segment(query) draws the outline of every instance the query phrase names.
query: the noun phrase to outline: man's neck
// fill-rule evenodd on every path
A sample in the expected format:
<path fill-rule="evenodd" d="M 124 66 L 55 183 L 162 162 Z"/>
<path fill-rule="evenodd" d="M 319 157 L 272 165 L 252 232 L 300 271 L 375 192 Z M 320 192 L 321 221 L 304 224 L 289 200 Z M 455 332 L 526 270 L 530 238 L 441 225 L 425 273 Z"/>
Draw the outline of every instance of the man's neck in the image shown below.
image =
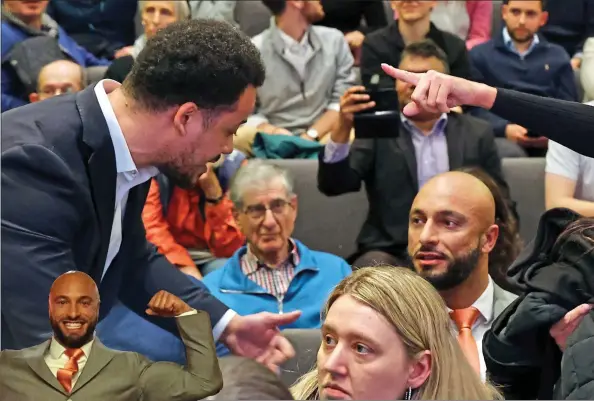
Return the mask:
<path fill-rule="evenodd" d="M 420 121 L 408 120 L 416 127 L 425 135 L 429 135 L 433 130 L 435 125 L 439 119 L 441 117 L 436 117 L 436 118 L 429 120 L 424 121 Z"/>
<path fill-rule="evenodd" d="M 404 41 L 405 45 L 414 42 L 420 41 L 425 39 L 430 30 L 430 18 L 429 16 L 425 18 L 411 23 L 405 22 L 399 19 L 398 22 L 398 28 L 401 35 Z"/>
<path fill-rule="evenodd" d="M 449 308 L 453 310 L 466 308 L 471 306 L 477 301 L 487 288 L 489 283 L 488 266 L 488 262 L 486 259 L 482 264 L 479 260 L 479 265 L 467 279 L 463 283 L 452 289 L 443 291 L 440 291 L 440 294 Z"/>
<path fill-rule="evenodd" d="M 262 263 L 271 268 L 277 267 L 286 261 L 289 256 L 290 248 L 291 244 L 287 242 L 286 246 L 277 252 L 264 253 L 254 247 L 250 246 L 250 251 L 257 259 L 261 263 Z"/>
<path fill-rule="evenodd" d="M 294 18 L 290 16 L 282 16 L 275 19 L 276 20 L 277 27 L 290 37 L 294 39 L 295 41 L 300 42 L 310 26 L 304 18 Z"/>
<path fill-rule="evenodd" d="M 151 133 L 161 131 L 159 128 L 160 123 L 154 114 L 145 112 L 138 107 L 134 107 L 132 101 L 127 98 L 120 87 L 108 94 L 108 98 L 114 111 L 117 120 L 120 127 L 133 160 L 137 168 L 150 167 L 154 166 L 155 162 L 155 149 L 162 149 L 161 139 Z"/>

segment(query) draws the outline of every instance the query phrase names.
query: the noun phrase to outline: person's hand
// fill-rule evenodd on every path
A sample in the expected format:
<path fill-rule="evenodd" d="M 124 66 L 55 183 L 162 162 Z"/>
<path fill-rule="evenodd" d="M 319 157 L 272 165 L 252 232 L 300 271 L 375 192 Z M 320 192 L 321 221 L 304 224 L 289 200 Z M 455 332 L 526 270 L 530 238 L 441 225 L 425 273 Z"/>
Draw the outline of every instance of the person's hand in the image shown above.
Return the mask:
<path fill-rule="evenodd" d="M 355 113 L 369 109 L 375 106 L 375 102 L 371 101 L 369 95 L 362 93 L 367 89 L 363 86 L 353 86 L 346 90 L 340 99 L 340 108 L 338 122 L 336 128 L 332 130 L 331 137 L 332 141 L 336 143 L 348 143 L 350 137 L 350 133 L 354 124 L 354 115 Z"/>
<path fill-rule="evenodd" d="M 508 124 L 505 129 L 505 137 L 512 142 L 517 143 L 521 145 L 528 139 L 529 139 L 527 135 L 528 131 L 527 129 L 519 125 L 515 124 Z"/>
<path fill-rule="evenodd" d="M 207 163 L 207 171 L 201 175 L 198 179 L 198 184 L 204 193 L 205 197 L 209 199 L 216 199 L 220 198 L 223 194 L 222 188 L 218 179 L 214 171 L 213 163 Z"/>
<path fill-rule="evenodd" d="M 200 280 L 204 279 L 198 268 L 194 265 L 189 265 L 187 266 L 179 266 L 178 269 L 181 272 L 189 276 L 191 276 L 199 280 Z"/>
<path fill-rule="evenodd" d="M 266 312 L 245 316 L 236 315 L 229 323 L 226 328 L 221 337 L 221 341 L 236 355 L 248 357 L 256 360 L 262 363 L 272 370 L 276 372 L 281 364 L 294 357 L 295 353 L 294 349 L 290 342 L 280 333 L 278 326 L 289 324 L 297 320 L 301 314 L 300 310 L 282 314 L 275 314 Z"/>
<path fill-rule="evenodd" d="M 474 106 L 490 109 L 494 103 L 497 93 L 495 88 L 479 83 L 441 73 L 431 70 L 425 73 L 417 73 L 409 72 L 395 68 L 387 64 L 382 64 L 382 68 L 385 73 L 394 78 L 416 86 L 411 97 L 412 101 L 404 107 L 403 111 L 406 116 L 413 116 L 424 110 L 431 113 L 446 113 L 452 108 L 465 105 Z"/>
<path fill-rule="evenodd" d="M 572 58 L 570 61 L 571 65 L 573 70 L 577 70 L 581 68 L 582 60 L 581 58 Z"/>
<path fill-rule="evenodd" d="M 305 133 L 304 133 L 300 135 L 300 139 L 301 137 L 302 139 L 314 142 L 315 140 L 311 137 Z"/>
<path fill-rule="evenodd" d="M 127 46 L 122 48 L 121 48 L 114 53 L 114 58 L 118 58 L 126 56 L 131 55 L 133 50 L 133 46 Z"/>
<path fill-rule="evenodd" d="M 178 297 L 166 291 L 162 290 L 155 294 L 151 299 L 146 310 L 147 314 L 152 316 L 167 317 L 175 317 L 187 312 L 192 311 L 192 308 Z"/>
<path fill-rule="evenodd" d="M 361 47 L 363 42 L 365 38 L 365 35 L 359 31 L 353 31 L 346 34 L 345 33 L 345 38 L 351 50 L 352 49 L 357 49 Z"/>
<path fill-rule="evenodd" d="M 257 131 L 272 135 L 285 135 L 292 136 L 293 134 L 289 130 L 266 123 L 262 124 L 261 124 L 257 127 Z"/>
<path fill-rule="evenodd" d="M 585 316 L 593 309 L 594 305 L 587 304 L 583 304 L 570 311 L 558 322 L 552 326 L 549 332 L 551 336 L 557 344 L 562 352 L 565 351 L 567 339 L 579 325 Z"/>

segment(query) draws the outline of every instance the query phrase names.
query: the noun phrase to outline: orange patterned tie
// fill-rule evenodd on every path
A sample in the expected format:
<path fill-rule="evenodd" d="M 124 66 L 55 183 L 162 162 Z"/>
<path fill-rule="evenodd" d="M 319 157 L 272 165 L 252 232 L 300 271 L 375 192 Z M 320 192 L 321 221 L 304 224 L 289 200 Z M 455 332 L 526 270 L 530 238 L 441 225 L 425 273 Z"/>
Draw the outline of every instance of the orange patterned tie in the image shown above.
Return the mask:
<path fill-rule="evenodd" d="M 64 367 L 58 370 L 57 375 L 58 382 L 63 386 L 66 392 L 70 393 L 72 389 L 72 379 L 74 375 L 78 372 L 78 360 L 85 354 L 79 347 L 75 349 L 66 349 L 64 353 L 70 358 L 66 363 Z"/>
<path fill-rule="evenodd" d="M 478 349 L 472 334 L 472 327 L 480 313 L 475 307 L 471 307 L 467 308 L 454 310 L 450 313 L 451 318 L 456 324 L 459 330 L 458 341 L 467 359 L 476 372 L 480 374 L 480 365 Z"/>

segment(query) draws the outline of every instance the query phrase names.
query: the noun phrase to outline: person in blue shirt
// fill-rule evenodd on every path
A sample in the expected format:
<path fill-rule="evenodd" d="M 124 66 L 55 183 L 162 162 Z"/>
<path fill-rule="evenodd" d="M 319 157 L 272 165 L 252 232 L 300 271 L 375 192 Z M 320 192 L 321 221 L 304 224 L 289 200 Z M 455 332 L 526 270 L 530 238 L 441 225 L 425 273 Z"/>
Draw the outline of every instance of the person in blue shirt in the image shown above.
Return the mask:
<path fill-rule="evenodd" d="M 18 0 L 12 0 L 2 2 L 1 43 L 1 54 L 3 62 L 1 70 L 1 87 L 2 91 L 1 106 L 2 112 L 21 106 L 28 103 L 28 96 L 27 89 L 9 63 L 5 62 L 7 56 L 15 45 L 29 38 L 37 36 L 48 36 L 56 38 L 61 50 L 67 58 L 83 67 L 100 66 L 110 65 L 108 60 L 99 59 L 78 44 L 50 17 L 45 12 L 48 1 L 29 2 Z"/>
<path fill-rule="evenodd" d="M 543 7 L 543 0 L 524 1 L 514 0 L 507 0 L 502 7 L 502 16 L 506 26 L 489 41 L 475 47 L 470 52 L 470 56 L 473 79 L 491 86 L 505 88 L 542 96 L 573 101 L 578 101 L 578 93 L 574 74 L 568 54 L 561 46 L 548 42 L 538 32 L 547 22 L 548 14 Z M 529 155 L 542 157 L 546 152 L 548 139 L 535 132 L 530 132 L 525 127 L 499 117 L 483 109 L 474 109 L 471 113 L 492 122 L 496 136 L 509 139 L 510 146 L 514 146 Z"/>

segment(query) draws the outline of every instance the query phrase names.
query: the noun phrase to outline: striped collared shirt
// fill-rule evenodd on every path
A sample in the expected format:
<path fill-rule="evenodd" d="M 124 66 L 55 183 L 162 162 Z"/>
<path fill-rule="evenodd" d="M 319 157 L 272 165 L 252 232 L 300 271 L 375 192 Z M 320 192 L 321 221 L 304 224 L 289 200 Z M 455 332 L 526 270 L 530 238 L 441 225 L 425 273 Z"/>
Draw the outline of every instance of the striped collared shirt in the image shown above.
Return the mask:
<path fill-rule="evenodd" d="M 241 269 L 246 276 L 272 295 L 276 297 L 280 303 L 283 299 L 294 276 L 295 268 L 299 263 L 299 259 L 298 248 L 293 240 L 289 239 L 290 252 L 288 258 L 277 267 L 270 267 L 259 261 L 255 255 L 251 251 L 249 245 L 247 251 L 241 259 Z"/>

